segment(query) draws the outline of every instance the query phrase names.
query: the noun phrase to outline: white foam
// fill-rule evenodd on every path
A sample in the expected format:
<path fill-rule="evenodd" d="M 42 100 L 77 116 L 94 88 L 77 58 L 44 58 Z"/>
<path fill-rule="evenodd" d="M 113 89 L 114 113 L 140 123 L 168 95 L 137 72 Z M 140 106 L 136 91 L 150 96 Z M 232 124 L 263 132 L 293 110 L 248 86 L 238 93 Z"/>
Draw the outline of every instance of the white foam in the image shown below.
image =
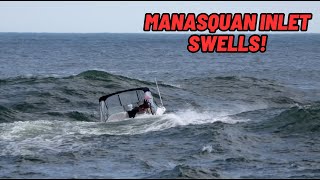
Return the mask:
<path fill-rule="evenodd" d="M 213 145 L 207 145 L 202 147 L 202 152 L 206 152 L 211 153 L 213 149 L 212 146 Z"/>
<path fill-rule="evenodd" d="M 179 84 L 167 83 L 162 83 L 162 84 L 174 87 L 179 88 L 183 87 Z"/>
<path fill-rule="evenodd" d="M 168 113 L 161 116 L 143 115 L 133 119 L 128 119 L 124 121 L 110 122 L 105 123 L 99 122 L 90 122 L 68 121 L 49 121 L 45 120 L 31 121 L 19 121 L 12 123 L 2 123 L 0 126 L 1 132 L 0 139 L 4 140 L 8 140 L 21 137 L 25 135 L 29 137 L 54 132 L 61 134 L 73 134 L 77 133 L 82 134 L 94 134 L 98 135 L 105 134 L 119 135 L 128 134 L 139 134 L 151 131 L 159 131 L 178 126 L 194 125 L 201 124 L 220 122 L 232 124 L 249 121 L 246 119 L 233 119 L 225 113 L 214 113 L 206 111 L 207 112 L 198 112 L 190 109 L 188 110 L 184 110 L 173 113 Z"/>
<path fill-rule="evenodd" d="M 60 152 L 68 149 L 64 149 L 67 141 L 69 149 L 86 149 L 98 142 L 78 142 L 76 139 L 86 136 L 97 135 L 127 135 L 140 134 L 155 131 L 161 131 L 178 126 L 194 125 L 201 124 L 218 122 L 218 121 L 231 124 L 248 121 L 246 120 L 236 120 L 223 113 L 218 114 L 210 112 L 198 112 L 190 109 L 188 110 L 184 110 L 174 113 L 170 113 L 159 116 L 146 115 L 141 117 L 123 121 L 107 123 L 97 122 L 62 121 L 50 121 L 46 120 L 30 121 L 19 121 L 12 123 L 0 123 L 0 145 L 3 147 L 0 150 L 0 155 L 5 155 L 9 154 L 14 155 L 25 155 L 37 153 L 41 151 L 52 152 Z"/>
<path fill-rule="evenodd" d="M 177 125 L 182 125 L 199 124 L 212 123 L 217 122 L 221 122 L 230 124 L 234 124 L 240 122 L 244 122 L 248 120 L 235 120 L 228 116 L 229 114 L 222 112 L 219 113 L 206 111 L 204 112 L 199 112 L 189 109 L 185 110 L 174 113 L 165 114 L 162 118 L 164 118 L 168 119 L 172 121 Z"/>

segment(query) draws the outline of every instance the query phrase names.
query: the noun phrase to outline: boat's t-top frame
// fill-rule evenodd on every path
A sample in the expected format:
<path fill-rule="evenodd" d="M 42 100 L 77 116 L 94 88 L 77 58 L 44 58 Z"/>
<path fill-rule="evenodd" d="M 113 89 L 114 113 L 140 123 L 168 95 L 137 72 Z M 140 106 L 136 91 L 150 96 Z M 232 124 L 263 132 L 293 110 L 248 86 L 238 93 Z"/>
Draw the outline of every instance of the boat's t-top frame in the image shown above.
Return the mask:
<path fill-rule="evenodd" d="M 122 113 L 126 114 L 129 118 L 134 118 L 137 113 L 141 113 L 141 111 L 153 114 L 155 114 L 155 113 L 157 109 L 157 105 L 154 101 L 151 93 L 149 88 L 145 87 L 140 87 L 142 88 L 136 88 L 119 91 L 103 96 L 99 98 L 100 109 L 100 113 L 101 121 L 107 121 L 111 115 Z"/>

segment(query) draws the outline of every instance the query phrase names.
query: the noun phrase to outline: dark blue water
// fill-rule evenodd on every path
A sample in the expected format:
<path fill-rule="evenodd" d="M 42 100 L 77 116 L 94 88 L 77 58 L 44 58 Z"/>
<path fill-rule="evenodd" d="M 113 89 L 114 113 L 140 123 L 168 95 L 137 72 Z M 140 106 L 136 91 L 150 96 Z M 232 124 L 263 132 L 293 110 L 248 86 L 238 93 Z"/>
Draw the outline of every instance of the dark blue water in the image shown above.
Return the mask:
<path fill-rule="evenodd" d="M 320 178 L 319 144 L 320 122 L 320 55 L 319 50 L 320 34 L 269 34 L 267 51 L 263 53 L 234 54 L 200 53 L 192 54 L 187 51 L 187 43 L 189 35 L 159 34 L 74 34 L 0 33 L 0 178 L 316 178 Z M 156 93 L 154 78 L 157 78 L 163 101 L 168 111 L 163 116 L 104 123 L 99 121 L 99 109 L 98 98 L 106 94 L 125 89 L 146 86 Z"/>

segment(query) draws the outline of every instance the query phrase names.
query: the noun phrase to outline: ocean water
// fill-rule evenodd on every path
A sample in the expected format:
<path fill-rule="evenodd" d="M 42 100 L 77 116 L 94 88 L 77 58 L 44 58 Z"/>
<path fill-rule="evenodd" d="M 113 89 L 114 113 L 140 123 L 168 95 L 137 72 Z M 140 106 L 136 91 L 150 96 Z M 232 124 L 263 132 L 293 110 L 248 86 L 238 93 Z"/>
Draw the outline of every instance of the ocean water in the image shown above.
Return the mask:
<path fill-rule="evenodd" d="M 57 34 L 35 33 L 0 33 L 0 178 L 320 178 L 320 55 L 319 51 L 320 34 L 269 34 L 267 51 L 263 53 L 236 54 L 198 53 L 192 54 L 187 51 L 187 43 L 189 35 L 179 34 Z M 157 78 L 163 101 L 168 111 L 162 116 L 138 118 L 116 122 L 100 122 L 98 97 L 114 92 L 130 88 L 146 86 L 156 93 L 154 78 Z M 156 94 L 155 99 L 159 102 L 159 98 Z"/>

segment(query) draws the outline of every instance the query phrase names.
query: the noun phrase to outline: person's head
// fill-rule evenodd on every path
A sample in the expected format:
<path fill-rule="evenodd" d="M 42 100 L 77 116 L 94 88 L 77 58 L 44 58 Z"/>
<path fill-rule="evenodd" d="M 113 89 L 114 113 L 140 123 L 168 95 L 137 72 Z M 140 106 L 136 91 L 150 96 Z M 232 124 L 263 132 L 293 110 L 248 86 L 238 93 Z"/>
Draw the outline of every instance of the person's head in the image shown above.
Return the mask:
<path fill-rule="evenodd" d="M 153 99 L 152 95 L 150 91 L 146 91 L 148 92 L 145 92 L 144 99 L 147 100 L 152 100 Z"/>

